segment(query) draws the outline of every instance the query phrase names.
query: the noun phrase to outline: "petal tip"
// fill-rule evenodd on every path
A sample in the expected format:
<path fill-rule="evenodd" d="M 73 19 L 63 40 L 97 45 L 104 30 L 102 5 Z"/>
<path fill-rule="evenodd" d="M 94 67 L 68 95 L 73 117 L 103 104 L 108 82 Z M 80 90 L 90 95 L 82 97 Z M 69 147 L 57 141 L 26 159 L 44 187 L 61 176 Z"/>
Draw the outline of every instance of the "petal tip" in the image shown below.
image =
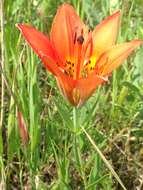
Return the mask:
<path fill-rule="evenodd" d="M 107 16 L 107 20 L 110 20 L 115 19 L 119 20 L 121 13 L 120 15 L 120 10 L 117 10 L 117 11 L 113 13 L 113 14 L 108 17 Z"/>
<path fill-rule="evenodd" d="M 109 21 L 116 20 L 116 18 L 119 23 L 120 19 L 120 10 L 117 11 L 112 14 L 113 15 L 108 16 L 106 21 Z"/>
<path fill-rule="evenodd" d="M 21 24 L 20 23 L 16 23 L 15 25 L 18 29 L 22 28 L 20 26 Z"/>
<path fill-rule="evenodd" d="M 73 6 L 69 3 L 66 2 L 62 4 L 59 6 L 57 13 L 60 9 L 60 11 L 71 11 L 69 10 L 75 11 L 74 6 Z"/>
<path fill-rule="evenodd" d="M 137 39 L 136 39 L 133 41 L 141 44 L 143 44 L 143 40 Z"/>
<path fill-rule="evenodd" d="M 113 14 L 112 16 L 120 16 L 121 12 L 120 14 L 120 10 L 118 10 L 114 13 Z"/>
<path fill-rule="evenodd" d="M 69 7 L 70 6 L 71 8 L 71 4 L 69 3 L 64 2 L 63 5 L 62 3 L 60 7 Z"/>
<path fill-rule="evenodd" d="M 134 39 L 133 41 L 132 39 L 132 44 L 136 46 L 139 46 L 143 44 L 143 40 L 138 39 Z"/>
<path fill-rule="evenodd" d="M 18 23 L 14 25 L 17 27 L 20 31 L 22 31 L 24 24 L 23 24 Z"/>
<path fill-rule="evenodd" d="M 113 24 L 118 26 L 116 27 L 119 28 L 120 22 L 120 10 L 117 11 L 111 15 L 108 16 L 108 17 L 101 21 L 101 23 L 96 26 L 95 31 L 103 27 L 104 26 L 105 26 L 111 23 L 115 23 Z"/>
<path fill-rule="evenodd" d="M 58 9 L 58 10 L 62 10 L 71 8 L 73 6 L 71 4 L 64 2 L 66 3 L 61 4 Z"/>
<path fill-rule="evenodd" d="M 20 30 L 28 29 L 32 29 L 33 27 L 28 24 L 18 23 L 14 25 Z"/>

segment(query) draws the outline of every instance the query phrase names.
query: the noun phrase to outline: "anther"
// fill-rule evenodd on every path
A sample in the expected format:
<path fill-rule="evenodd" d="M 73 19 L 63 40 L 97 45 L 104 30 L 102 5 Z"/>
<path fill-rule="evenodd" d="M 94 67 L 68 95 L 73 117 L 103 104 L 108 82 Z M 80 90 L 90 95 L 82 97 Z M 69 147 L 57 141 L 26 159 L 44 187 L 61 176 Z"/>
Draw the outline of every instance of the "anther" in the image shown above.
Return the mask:
<path fill-rule="evenodd" d="M 84 41 L 84 39 L 82 35 L 81 35 L 77 38 L 77 42 L 82 45 Z"/>

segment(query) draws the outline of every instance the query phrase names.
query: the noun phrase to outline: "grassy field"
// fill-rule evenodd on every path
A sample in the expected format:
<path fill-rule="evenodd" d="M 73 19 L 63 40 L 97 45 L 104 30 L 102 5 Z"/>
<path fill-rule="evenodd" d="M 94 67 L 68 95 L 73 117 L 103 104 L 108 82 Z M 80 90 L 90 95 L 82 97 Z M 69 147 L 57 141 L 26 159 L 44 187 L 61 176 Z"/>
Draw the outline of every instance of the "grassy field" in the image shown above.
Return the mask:
<path fill-rule="evenodd" d="M 1 94 L 1 119 L 2 125 L 0 129 L 0 190 L 7 190 L 91 190 L 123 190 L 117 179 L 119 177 L 127 190 L 143 190 L 143 48 L 138 48 L 127 60 L 121 67 L 114 72 L 108 83 L 99 87 L 94 94 L 77 113 L 78 126 L 76 130 L 73 127 L 73 109 L 62 97 L 53 76 L 47 72 L 39 59 L 29 47 L 15 26 L 16 23 L 27 23 L 33 25 L 41 31 L 47 34 L 50 32 L 51 24 L 58 6 L 64 2 L 68 2 L 72 4 L 86 24 L 93 29 L 100 21 L 117 10 L 121 10 L 121 27 L 118 39 L 118 43 L 135 39 L 143 39 L 143 0 L 73 0 L 69 1 L 57 0 L 4 0 L 3 12 L 0 33 L 2 50 L 1 55 L 4 64 L 0 67 L 1 73 L 0 84 Z M 95 143 L 107 159 L 104 162 L 101 156 L 97 151 Z M 80 126 L 84 127 L 88 133 L 89 137 L 81 130 Z M 19 121 L 24 122 L 25 128 L 20 128 Z M 112 170 L 113 168 L 118 175 L 117 177 Z M 90 138 L 92 138 L 95 144 L 91 143 Z"/>

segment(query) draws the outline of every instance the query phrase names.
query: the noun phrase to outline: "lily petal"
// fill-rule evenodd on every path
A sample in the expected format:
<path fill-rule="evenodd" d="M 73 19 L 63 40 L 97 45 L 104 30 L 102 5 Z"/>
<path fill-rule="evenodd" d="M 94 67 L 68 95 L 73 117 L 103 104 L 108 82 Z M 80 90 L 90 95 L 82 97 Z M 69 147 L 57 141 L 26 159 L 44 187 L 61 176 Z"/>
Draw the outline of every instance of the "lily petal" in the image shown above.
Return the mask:
<path fill-rule="evenodd" d="M 51 32 L 50 39 L 57 51 L 59 55 L 63 62 L 64 62 L 73 55 L 73 47 L 74 43 L 75 33 L 75 31 L 77 35 L 82 32 L 80 31 L 85 28 L 84 24 L 82 22 L 79 17 L 76 13 L 74 9 L 71 5 L 64 3 L 64 4 L 60 6 L 57 12 L 53 22 Z"/>
<path fill-rule="evenodd" d="M 20 30 L 27 41 L 28 43 L 39 57 L 45 65 L 46 69 L 53 73 L 56 77 L 58 83 L 62 93 L 64 97 L 70 101 L 70 103 L 74 105 L 74 104 L 72 96 L 72 89 L 73 91 L 75 81 L 71 78 L 64 74 L 62 70 L 61 71 L 55 62 L 55 59 L 53 50 L 49 40 L 46 36 L 32 27 L 27 25 L 19 24 L 17 26 Z"/>
<path fill-rule="evenodd" d="M 39 57 L 40 57 L 45 64 L 46 68 L 54 74 L 55 74 L 54 67 L 57 71 L 56 65 L 54 62 L 51 66 L 49 61 L 50 59 L 53 63 L 53 59 L 56 63 L 57 58 L 55 54 L 51 44 L 47 36 L 45 36 L 45 35 L 34 28 L 30 26 L 23 24 L 18 24 L 16 25 L 23 35 L 28 43 Z"/>
<path fill-rule="evenodd" d="M 67 100 L 73 105 L 75 106 L 76 104 L 74 100 L 72 94 L 73 96 L 73 89 L 75 88 L 76 82 L 75 80 L 70 77 L 69 77 L 64 74 L 62 74 L 56 78 L 57 80 L 57 84 L 62 94 L 65 98 Z"/>
<path fill-rule="evenodd" d="M 98 75 L 93 74 L 89 76 L 89 77 L 78 80 L 76 86 L 77 91 L 79 91 L 80 101 L 78 103 L 78 107 L 82 106 L 87 99 L 92 95 L 97 87 L 104 82 L 108 81 L 107 80 L 106 78 L 98 76 Z"/>
<path fill-rule="evenodd" d="M 98 56 L 104 51 L 111 46 L 116 42 L 116 40 L 118 33 L 120 21 L 120 13 L 119 11 L 108 17 L 99 24 L 96 27 L 93 32 L 93 45 L 94 43 L 93 50 L 93 54 L 97 56 Z"/>
<path fill-rule="evenodd" d="M 104 53 L 103 54 L 99 60 L 98 62 L 97 60 L 97 66 L 99 67 L 99 71 L 103 76 L 107 75 L 122 64 L 124 60 L 128 57 L 130 53 L 140 45 L 143 43 L 141 40 L 133 40 L 133 41 L 117 45 L 114 46 L 109 49 Z"/>
<path fill-rule="evenodd" d="M 32 27 L 24 24 L 19 24 L 15 25 L 17 26 L 19 30 L 20 30 L 27 41 L 34 50 L 38 55 L 42 52 L 44 55 L 49 56 L 53 58 L 54 58 L 54 52 L 51 44 L 50 41 L 47 36 L 44 35 L 44 34 Z"/>
<path fill-rule="evenodd" d="M 104 82 L 108 81 L 107 80 L 106 78 L 98 76 L 98 75 L 93 74 L 86 78 L 81 79 L 77 80 L 72 79 L 72 78 L 67 76 L 64 74 L 62 75 L 59 76 L 61 77 L 57 77 L 57 82 L 58 86 L 61 91 L 62 95 L 74 106 L 75 106 L 79 107 L 83 105 L 88 98 L 92 95 L 97 87 Z"/>

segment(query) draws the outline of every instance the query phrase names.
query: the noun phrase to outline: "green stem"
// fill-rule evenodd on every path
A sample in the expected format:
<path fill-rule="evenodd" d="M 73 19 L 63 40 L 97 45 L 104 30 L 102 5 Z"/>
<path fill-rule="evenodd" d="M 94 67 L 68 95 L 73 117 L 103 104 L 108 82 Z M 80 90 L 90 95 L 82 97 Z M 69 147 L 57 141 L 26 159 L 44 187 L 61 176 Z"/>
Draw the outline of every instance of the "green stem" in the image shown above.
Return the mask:
<path fill-rule="evenodd" d="M 4 35 L 4 2 L 5 1 L 1 0 L 0 4 L 0 8 L 1 22 L 1 61 L 0 65 L 1 63 L 1 68 L 4 69 L 5 57 L 4 55 L 5 51 Z M 5 87 L 4 78 L 2 74 L 1 75 L 1 104 L 0 119 L 0 128 L 4 127 L 3 126 L 4 116 L 4 103 Z"/>
<path fill-rule="evenodd" d="M 73 124 L 75 134 L 78 126 L 78 122 L 77 118 L 78 120 L 77 115 L 77 108 L 75 106 L 73 109 Z"/>
<path fill-rule="evenodd" d="M 77 165 L 79 172 L 83 180 L 84 186 L 86 190 L 86 178 L 84 172 L 82 160 L 81 155 L 80 148 L 80 144 L 79 140 L 80 136 L 78 134 L 77 136 L 79 126 L 78 119 L 78 110 L 75 106 L 73 109 L 73 120 L 74 136 L 74 146 L 73 144 L 74 151 L 74 155 Z"/>

